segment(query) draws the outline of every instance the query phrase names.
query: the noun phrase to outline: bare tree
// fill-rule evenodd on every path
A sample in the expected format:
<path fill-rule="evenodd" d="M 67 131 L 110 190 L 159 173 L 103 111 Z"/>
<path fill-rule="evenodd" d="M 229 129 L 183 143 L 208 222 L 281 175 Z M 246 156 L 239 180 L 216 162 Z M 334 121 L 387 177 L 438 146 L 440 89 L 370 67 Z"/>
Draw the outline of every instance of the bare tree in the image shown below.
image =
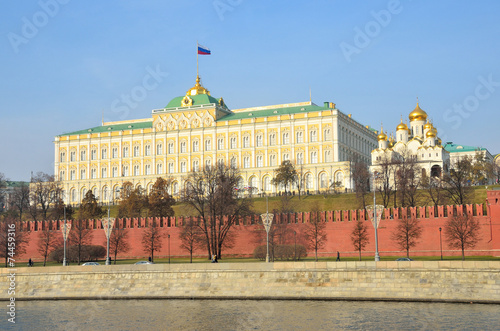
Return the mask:
<path fill-rule="evenodd" d="M 391 154 L 384 154 L 381 159 L 381 160 L 376 163 L 377 167 L 377 177 L 373 187 L 379 186 L 379 190 L 381 195 L 384 207 L 387 208 L 393 195 L 395 196 L 394 172 L 395 162 Z M 396 207 L 396 202 L 394 202 L 394 203 Z"/>
<path fill-rule="evenodd" d="M 472 164 L 471 166 L 472 159 L 466 156 L 456 161 L 456 162 L 450 170 L 449 174 L 445 174 L 443 178 L 444 182 L 446 183 L 445 188 L 448 194 L 449 199 L 454 203 L 458 205 L 462 205 L 471 202 L 474 195 L 474 190 L 470 186 L 471 180 Z"/>
<path fill-rule="evenodd" d="M 181 248 L 182 248 L 189 252 L 190 256 L 190 263 L 192 263 L 192 257 L 195 250 L 199 247 L 203 247 L 203 233 L 196 222 L 190 219 L 185 223 L 183 224 L 182 229 L 180 235 L 181 243 Z"/>
<path fill-rule="evenodd" d="M 284 160 L 281 165 L 277 168 L 275 177 L 271 181 L 273 185 L 282 185 L 285 191 L 285 195 L 287 195 L 287 187 L 291 186 L 291 184 L 295 181 L 297 176 L 297 172 L 294 165 L 288 160 Z"/>
<path fill-rule="evenodd" d="M 410 249 L 416 245 L 422 233 L 422 227 L 418 219 L 411 217 L 410 218 L 403 214 L 403 217 L 397 221 L 397 226 L 392 234 L 392 238 L 401 249 L 406 251 L 408 259 Z"/>
<path fill-rule="evenodd" d="M 479 221 L 470 215 L 466 214 L 462 214 L 464 215 L 451 216 L 448 220 L 445 225 L 445 235 L 449 246 L 453 248 L 457 248 L 461 249 L 462 253 L 462 260 L 465 260 L 465 249 L 474 247 L 479 240 L 479 236 L 480 226 Z"/>
<path fill-rule="evenodd" d="M 144 230 L 142 238 L 143 249 L 145 253 L 150 254 L 151 260 L 154 263 L 154 251 L 158 252 L 161 250 L 163 242 L 165 235 L 160 227 L 158 223 L 155 219 L 151 219 L 148 227 Z"/>
<path fill-rule="evenodd" d="M 301 162 L 297 170 L 296 168 L 297 174 L 297 175 L 294 182 L 295 186 L 297 187 L 299 200 L 301 199 L 301 193 L 304 188 L 304 175 L 305 171 L 304 170 L 304 166 Z"/>
<path fill-rule="evenodd" d="M 127 229 L 120 229 L 116 228 L 112 230 L 111 235 L 109 240 L 109 244 L 110 254 L 114 255 L 114 264 L 116 264 L 117 254 L 122 252 L 124 253 L 130 250 L 130 245 L 128 241 L 129 239 L 129 234 Z M 103 246 L 107 245 L 107 241 L 105 241 Z"/>
<path fill-rule="evenodd" d="M 407 149 L 400 151 L 395 173 L 397 185 L 397 194 L 399 198 L 400 205 L 404 207 L 409 206 L 413 207 L 417 205 L 417 201 L 419 197 L 419 191 L 421 184 L 421 176 L 422 170 L 418 163 L 416 156 Z"/>
<path fill-rule="evenodd" d="M 9 202 L 14 209 L 15 207 L 18 212 L 19 218 L 21 222 L 24 211 L 29 210 L 29 204 L 30 194 L 29 185 L 23 182 L 19 186 L 15 187 L 11 196 Z"/>
<path fill-rule="evenodd" d="M 356 195 L 360 208 L 365 209 L 366 205 L 365 198 L 368 193 L 369 193 L 370 189 L 370 174 L 368 166 L 365 162 L 361 161 L 353 161 L 351 168 L 351 177 L 354 183 L 354 187 Z"/>
<path fill-rule="evenodd" d="M 59 231 L 55 230 L 48 229 L 44 229 L 39 231 L 38 236 L 38 244 L 37 251 L 44 257 L 44 261 L 43 266 L 46 266 L 47 259 L 52 251 L 62 246 L 62 238 Z"/>
<path fill-rule="evenodd" d="M 235 189 L 238 185 L 240 174 L 237 169 L 218 162 L 215 166 L 207 166 L 201 171 L 197 171 L 190 173 L 186 182 L 185 188 L 181 193 L 181 199 L 188 206 L 199 216 L 199 226 L 205 236 L 208 258 L 210 259 L 212 254 L 216 254 L 219 259 L 221 257 L 223 247 L 230 247 L 234 242 L 235 235 L 231 231 L 232 227 L 241 216 L 250 214 L 251 199 L 245 197 L 238 199 L 238 194 Z"/>
<path fill-rule="evenodd" d="M 432 177 L 424 176 L 422 179 L 422 189 L 426 192 L 427 196 L 427 203 L 432 203 L 435 208 L 440 205 L 445 205 L 447 202 L 446 192 L 444 189 L 444 184 L 442 180 L 438 177 Z"/>
<path fill-rule="evenodd" d="M 323 248 L 325 245 L 327 240 L 326 227 L 326 223 L 321 220 L 319 206 L 316 202 L 311 209 L 310 216 L 310 223 L 308 224 L 304 234 L 305 234 L 305 239 L 307 243 L 308 248 L 314 249 L 315 253 L 315 261 L 318 261 L 318 257 L 317 253 L 319 249 Z"/>
<path fill-rule="evenodd" d="M 151 217 L 166 217 L 174 215 L 174 211 L 172 207 L 175 203 L 175 199 L 168 193 L 168 189 L 169 181 L 165 180 L 164 178 L 158 177 L 149 194 L 148 199 L 148 207 L 149 211 L 148 215 Z"/>
<path fill-rule="evenodd" d="M 369 242 L 368 231 L 368 227 L 363 221 L 359 220 L 356 223 L 356 224 L 351 233 L 351 240 L 353 244 L 355 251 L 356 249 L 359 253 L 359 261 L 361 261 L 361 252 L 366 246 Z"/>
<path fill-rule="evenodd" d="M 30 212 L 34 220 L 38 220 L 40 218 L 43 220 L 47 220 L 47 214 L 51 205 L 58 199 L 62 191 L 59 182 L 55 181 L 55 177 L 39 171 L 31 180 L 30 191 Z"/>
<path fill-rule="evenodd" d="M 0 218 L 0 258 L 5 258 L 5 267 L 8 267 L 8 262 L 16 263 L 15 262 L 18 256 L 21 256 L 26 253 L 26 249 L 29 241 L 28 232 L 22 228 L 22 223 L 16 221 L 13 217 L 7 215 Z"/>
<path fill-rule="evenodd" d="M 77 220 L 73 220 L 72 225 L 71 231 L 70 231 L 68 240 L 69 246 L 75 246 L 77 253 L 77 263 L 80 264 L 83 251 L 86 245 L 91 245 L 92 240 L 93 236 L 92 230 L 88 228 L 88 220 L 83 220 L 79 219 Z"/>

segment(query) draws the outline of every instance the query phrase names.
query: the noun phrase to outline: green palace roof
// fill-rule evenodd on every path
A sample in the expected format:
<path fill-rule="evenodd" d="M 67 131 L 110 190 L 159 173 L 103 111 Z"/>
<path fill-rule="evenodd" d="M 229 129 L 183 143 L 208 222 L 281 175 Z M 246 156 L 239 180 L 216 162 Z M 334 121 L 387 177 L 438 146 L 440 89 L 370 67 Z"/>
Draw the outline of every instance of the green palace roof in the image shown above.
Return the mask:
<path fill-rule="evenodd" d="M 88 129 L 81 130 L 62 134 L 57 136 L 79 135 L 84 134 L 101 133 L 106 132 L 117 131 L 128 130 L 139 129 L 152 128 L 152 120 L 141 122 L 133 122 L 120 124 L 116 124 L 110 123 L 110 125 L 99 126 Z"/>
<path fill-rule="evenodd" d="M 282 115 L 301 113 L 305 113 L 315 111 L 321 111 L 331 109 L 327 106 L 322 107 L 314 104 L 306 105 L 291 107 L 274 108 L 258 110 L 254 110 L 250 109 L 247 111 L 235 112 L 218 119 L 218 121 L 241 120 L 239 119 L 251 118 L 266 117 Z"/>
<path fill-rule="evenodd" d="M 444 147 L 445 150 L 451 153 L 460 152 L 472 152 L 480 150 L 481 151 L 486 150 L 485 148 L 479 147 L 470 146 L 454 144 L 452 143 L 446 143 L 446 145 Z"/>
<path fill-rule="evenodd" d="M 218 104 L 219 100 L 207 94 L 199 94 L 197 95 L 189 96 L 193 101 L 193 105 L 198 105 L 211 104 L 213 103 Z M 184 96 L 180 96 L 171 100 L 165 108 L 170 108 L 183 107 L 182 102 L 182 98 L 183 100 Z"/>

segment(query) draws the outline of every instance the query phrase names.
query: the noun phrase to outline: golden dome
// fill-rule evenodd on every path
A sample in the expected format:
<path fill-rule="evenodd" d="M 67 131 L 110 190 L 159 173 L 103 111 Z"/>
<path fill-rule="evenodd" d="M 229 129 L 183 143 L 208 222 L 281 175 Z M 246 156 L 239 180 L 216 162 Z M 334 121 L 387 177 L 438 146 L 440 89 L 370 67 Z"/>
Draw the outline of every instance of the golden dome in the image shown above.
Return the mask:
<path fill-rule="evenodd" d="M 392 133 L 389 139 L 389 147 L 393 147 L 395 144 L 395 139 L 392 135 Z"/>
<path fill-rule="evenodd" d="M 410 122 L 416 120 L 426 120 L 427 118 L 427 113 L 419 107 L 418 101 L 416 107 L 409 115 Z"/>
<path fill-rule="evenodd" d="M 408 130 L 408 128 L 406 124 L 401 120 L 401 123 L 397 126 L 396 131 L 403 130 Z"/>
<path fill-rule="evenodd" d="M 387 136 L 383 131 L 383 129 L 381 129 L 381 133 L 378 136 L 378 141 L 383 141 L 387 140 Z"/>
<path fill-rule="evenodd" d="M 426 134 L 426 136 L 427 138 L 431 137 L 435 138 L 437 135 L 437 130 L 434 128 L 430 129 Z"/>
<path fill-rule="evenodd" d="M 427 122 L 424 126 L 424 130 L 428 129 L 432 129 L 433 127 L 432 123 L 431 122 Z"/>

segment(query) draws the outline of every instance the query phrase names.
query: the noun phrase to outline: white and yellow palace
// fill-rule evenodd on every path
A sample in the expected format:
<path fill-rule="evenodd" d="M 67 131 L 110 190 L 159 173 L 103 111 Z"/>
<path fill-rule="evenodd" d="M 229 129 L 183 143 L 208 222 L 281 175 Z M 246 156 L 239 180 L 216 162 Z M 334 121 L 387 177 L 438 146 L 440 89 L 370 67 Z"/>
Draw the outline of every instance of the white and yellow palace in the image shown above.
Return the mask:
<path fill-rule="evenodd" d="M 333 182 L 340 182 L 343 189 L 350 189 L 350 160 L 355 158 L 370 163 L 371 151 L 377 147 L 376 131 L 362 125 L 337 109 L 333 103 L 326 102 L 321 106 L 306 102 L 232 110 L 227 107 L 222 98 L 214 98 L 200 83 L 198 76 L 195 85 L 186 94 L 171 100 L 165 108 L 152 110 L 152 118 L 105 123 L 101 126 L 55 136 L 55 173 L 63 186 L 66 203 L 73 204 L 79 203 L 88 190 L 92 190 L 95 196 L 105 203 L 113 198 L 110 192 L 116 192 L 127 180 L 149 192 L 157 177 L 171 178 L 170 190 L 174 196 L 178 195 L 189 172 L 220 162 L 238 167 L 241 173 L 241 188 L 253 188 L 252 192 L 272 194 L 280 190 L 270 183 L 276 170 L 283 160 L 292 160 L 301 171 L 304 191 L 315 192 L 328 189 Z"/>

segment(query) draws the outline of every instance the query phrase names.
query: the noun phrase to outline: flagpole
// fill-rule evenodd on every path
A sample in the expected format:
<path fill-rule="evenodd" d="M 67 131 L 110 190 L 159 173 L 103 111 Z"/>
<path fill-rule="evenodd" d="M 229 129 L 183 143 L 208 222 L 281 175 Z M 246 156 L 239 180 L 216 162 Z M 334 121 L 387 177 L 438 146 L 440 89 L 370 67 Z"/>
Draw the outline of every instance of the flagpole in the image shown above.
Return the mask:
<path fill-rule="evenodd" d="M 196 55 L 197 53 L 197 77 L 199 77 L 199 66 L 198 62 L 199 64 L 198 57 L 199 59 L 198 48 L 199 45 L 197 41 Z"/>

